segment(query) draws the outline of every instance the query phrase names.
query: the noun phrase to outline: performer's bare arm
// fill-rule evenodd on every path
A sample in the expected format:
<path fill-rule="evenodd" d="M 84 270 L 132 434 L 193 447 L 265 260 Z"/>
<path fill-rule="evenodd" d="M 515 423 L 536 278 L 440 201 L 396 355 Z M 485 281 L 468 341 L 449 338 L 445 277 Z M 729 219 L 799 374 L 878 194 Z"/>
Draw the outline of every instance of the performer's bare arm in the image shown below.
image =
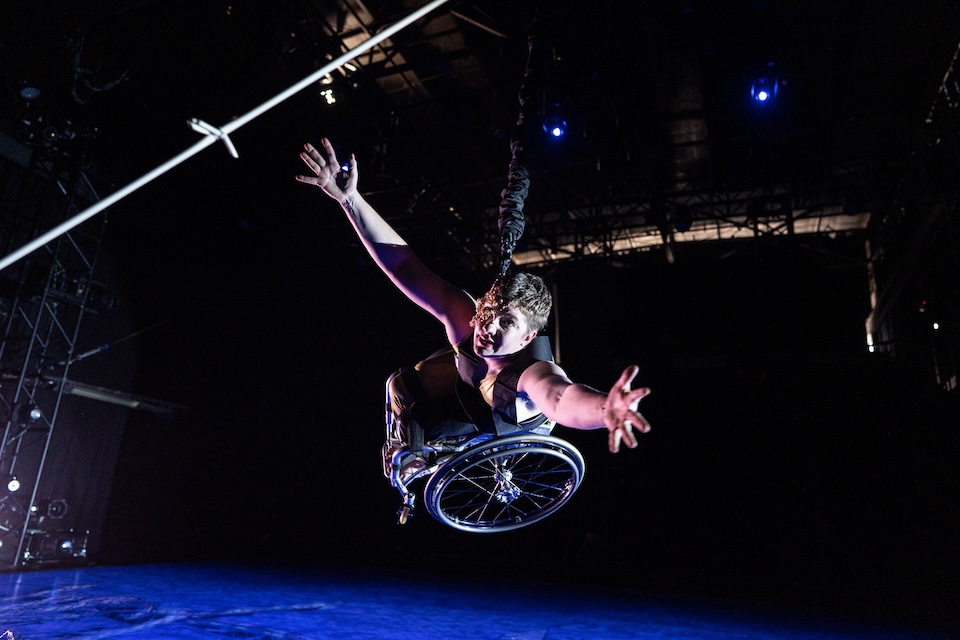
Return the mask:
<path fill-rule="evenodd" d="M 638 371 L 636 366 L 628 367 L 606 395 L 586 385 L 572 382 L 557 364 L 550 362 L 538 362 L 523 372 L 518 383 L 518 392 L 525 393 L 548 418 L 566 427 L 585 430 L 606 428 L 608 432 L 608 447 L 612 453 L 618 452 L 622 441 L 630 448 L 638 447 L 638 442 L 634 430 L 644 434 L 650 431 L 650 424 L 638 410 L 640 400 L 650 394 L 650 388 L 631 389 L 631 384 Z"/>
<path fill-rule="evenodd" d="M 342 171 L 331 142 L 323 137 L 322 151 L 307 143 L 300 157 L 314 175 L 296 175 L 297 181 L 318 187 L 340 204 L 358 236 L 373 259 L 394 284 L 411 300 L 443 323 L 449 341 L 454 345 L 471 332 L 470 321 L 475 312 L 475 301 L 468 293 L 450 284 L 431 270 L 417 257 L 404 240 L 363 197 L 358 190 L 358 169 L 356 157 L 351 153 L 345 171 Z"/>
<path fill-rule="evenodd" d="M 476 302 L 469 294 L 450 284 L 431 270 L 417 257 L 404 240 L 358 192 L 358 170 L 356 157 L 352 153 L 343 172 L 330 140 L 323 138 L 323 152 L 308 143 L 300 157 L 314 175 L 297 175 L 298 181 L 321 188 L 327 195 L 339 203 L 368 252 L 382 270 L 407 297 L 442 322 L 451 344 L 456 344 L 472 331 L 470 323 L 476 311 Z M 650 430 L 649 422 L 638 412 L 639 401 L 651 391 L 646 388 L 631 390 L 631 384 L 638 371 L 637 367 L 627 368 L 607 395 L 584 384 L 573 383 L 561 368 L 552 362 L 538 362 L 523 372 L 518 384 L 518 393 L 526 394 L 547 417 L 564 426 L 577 429 L 607 429 L 610 452 L 618 452 L 621 442 L 632 448 L 637 446 L 636 431 L 644 434 Z"/>

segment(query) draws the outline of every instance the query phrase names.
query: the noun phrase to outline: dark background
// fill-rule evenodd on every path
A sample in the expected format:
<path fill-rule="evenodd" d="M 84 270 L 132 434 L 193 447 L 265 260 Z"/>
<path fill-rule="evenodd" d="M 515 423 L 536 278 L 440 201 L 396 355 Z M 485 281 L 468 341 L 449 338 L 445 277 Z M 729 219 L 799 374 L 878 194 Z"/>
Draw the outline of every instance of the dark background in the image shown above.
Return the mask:
<path fill-rule="evenodd" d="M 923 124 L 960 35 L 960 10 L 952 3 L 855 2 L 834 9 L 817 2 L 639 3 L 627 14 L 621 5 L 557 3 L 551 15 L 568 83 L 580 97 L 577 122 L 603 121 L 565 150 L 533 149 L 534 180 L 528 208 L 575 206 L 604 189 L 639 201 L 663 192 L 655 168 L 668 158 L 661 88 L 679 51 L 695 50 L 702 63 L 715 188 L 815 182 L 856 171 L 877 212 L 869 231 L 677 245 L 672 263 L 661 250 L 538 266 L 559 295 L 549 332 L 560 339 L 561 363 L 573 379 L 606 390 L 629 363 L 642 366 L 637 383 L 654 388 L 642 409 L 654 427 L 637 449 L 610 456 L 603 433 L 563 432 L 586 456 L 588 473 L 575 499 L 556 516 L 527 530 L 487 536 L 453 532 L 422 513 L 402 528 L 394 520 L 400 498 L 380 473 L 384 379 L 444 344 L 440 326 L 400 296 L 369 260 L 335 204 L 295 181 L 301 143 L 327 136 L 360 156 L 360 187 L 431 265 L 475 294 L 487 287 L 494 273 L 461 249 L 485 242 L 448 214 L 453 207 L 479 217 L 498 203 L 510 152 L 503 132 L 513 123 L 532 4 L 454 3 L 459 12 L 477 10 L 508 37 L 488 45 L 474 39 L 488 81 L 470 92 L 454 82 L 453 57 L 425 56 L 413 36 L 398 39 L 408 60 L 434 65 L 429 100 L 398 105 L 365 83 L 333 110 L 307 90 L 232 135 L 240 160 L 216 145 L 107 210 L 107 253 L 98 274 L 118 295 L 115 313 L 96 317 L 81 348 L 111 341 L 111 348 L 74 366 L 70 375 L 182 406 L 169 416 L 129 411 L 95 560 L 104 563 L 250 558 L 455 575 L 542 580 L 805 605 L 940 624 L 958 614 L 957 394 L 937 382 L 931 359 L 930 335 L 917 303 L 930 298 L 956 335 L 958 262 L 955 193 L 935 186 L 955 181 L 957 158 L 932 149 Z M 67 112 L 84 132 L 83 167 L 105 195 L 188 147 L 198 138 L 184 123 L 193 116 L 222 125 L 312 71 L 279 37 L 298 16 L 296 3 L 118 3 L 62 12 L 22 2 L 4 22 L 6 113 L 15 114 L 16 92 L 26 79 L 49 85 L 53 111 Z M 898 351 L 868 353 L 863 323 L 870 308 L 864 243 L 885 232 L 890 254 L 915 267 L 903 288 Z M 753 120 L 727 79 L 742 81 L 769 53 L 793 74 L 779 114 Z M 951 210 L 933 249 L 908 244 L 934 199 Z M 84 67 L 96 70 L 100 90 L 79 103 L 70 46 L 84 32 Z M 403 16 L 401 3 L 379 3 L 369 9 L 380 16 Z"/>

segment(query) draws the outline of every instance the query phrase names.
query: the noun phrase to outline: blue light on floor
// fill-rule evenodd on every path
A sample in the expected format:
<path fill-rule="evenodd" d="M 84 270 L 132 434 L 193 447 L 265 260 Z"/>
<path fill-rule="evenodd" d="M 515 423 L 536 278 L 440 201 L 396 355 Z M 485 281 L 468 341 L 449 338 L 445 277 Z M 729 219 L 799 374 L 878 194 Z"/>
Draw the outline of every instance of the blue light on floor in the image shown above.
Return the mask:
<path fill-rule="evenodd" d="M 0 575 L 0 630 L 11 630 L 17 639 L 95 640 L 115 637 L 130 640 L 237 638 L 268 640 L 352 639 L 575 640 L 695 638 L 699 640 L 734 638 L 745 640 L 794 640 L 874 638 L 885 640 L 934 638 L 916 632 L 898 633 L 807 614 L 778 612 L 763 608 L 627 592 L 516 583 L 494 584 L 468 580 L 430 580 L 392 575 L 388 577 L 253 566 L 199 564 L 114 567 L 91 567 Z"/>

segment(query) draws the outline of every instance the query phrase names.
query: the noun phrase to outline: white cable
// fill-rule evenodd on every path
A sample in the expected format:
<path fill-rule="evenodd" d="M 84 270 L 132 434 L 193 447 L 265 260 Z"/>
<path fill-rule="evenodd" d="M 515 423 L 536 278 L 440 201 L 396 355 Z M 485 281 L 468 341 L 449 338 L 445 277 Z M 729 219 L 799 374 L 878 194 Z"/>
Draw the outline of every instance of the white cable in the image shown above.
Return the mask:
<path fill-rule="evenodd" d="M 281 93 L 257 107 L 220 128 L 215 127 L 195 118 L 189 121 L 190 127 L 206 136 L 183 152 L 61 224 L 47 232 L 0 260 L 0 271 L 94 216 L 108 207 L 190 158 L 217 141 L 223 141 L 231 155 L 239 157 L 229 138 L 230 134 L 292 96 L 315 83 L 339 67 L 352 60 L 448 1 L 444 0 L 434 0 L 337 58 Z"/>

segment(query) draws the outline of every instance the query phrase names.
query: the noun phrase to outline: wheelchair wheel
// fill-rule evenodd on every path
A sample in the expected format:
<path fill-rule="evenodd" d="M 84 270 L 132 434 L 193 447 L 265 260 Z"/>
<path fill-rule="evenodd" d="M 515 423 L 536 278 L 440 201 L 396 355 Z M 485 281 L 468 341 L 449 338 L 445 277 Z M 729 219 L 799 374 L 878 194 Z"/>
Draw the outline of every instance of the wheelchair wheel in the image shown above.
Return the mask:
<path fill-rule="evenodd" d="M 567 442 L 553 436 L 525 434 L 495 439 L 465 451 L 443 463 L 431 477 L 423 490 L 427 511 L 440 522 L 461 530 L 473 532 L 497 532 L 517 529 L 534 523 L 550 515 L 568 501 L 579 486 L 585 471 L 585 463 L 580 452 Z"/>

